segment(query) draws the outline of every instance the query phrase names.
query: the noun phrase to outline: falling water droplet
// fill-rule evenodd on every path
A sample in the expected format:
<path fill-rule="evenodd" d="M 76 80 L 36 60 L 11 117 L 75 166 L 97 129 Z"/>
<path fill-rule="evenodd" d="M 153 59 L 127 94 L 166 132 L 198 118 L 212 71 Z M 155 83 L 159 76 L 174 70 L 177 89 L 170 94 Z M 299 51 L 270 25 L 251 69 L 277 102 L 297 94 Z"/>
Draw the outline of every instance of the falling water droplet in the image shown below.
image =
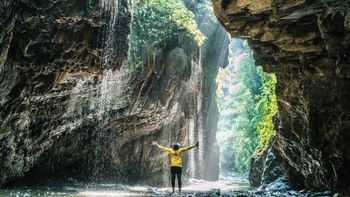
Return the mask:
<path fill-rule="evenodd" d="M 100 0 L 100 9 L 101 13 L 104 12 L 108 14 L 110 18 L 109 17 L 110 22 L 110 26 L 114 26 L 116 21 L 119 10 L 119 4 L 118 0 Z"/>

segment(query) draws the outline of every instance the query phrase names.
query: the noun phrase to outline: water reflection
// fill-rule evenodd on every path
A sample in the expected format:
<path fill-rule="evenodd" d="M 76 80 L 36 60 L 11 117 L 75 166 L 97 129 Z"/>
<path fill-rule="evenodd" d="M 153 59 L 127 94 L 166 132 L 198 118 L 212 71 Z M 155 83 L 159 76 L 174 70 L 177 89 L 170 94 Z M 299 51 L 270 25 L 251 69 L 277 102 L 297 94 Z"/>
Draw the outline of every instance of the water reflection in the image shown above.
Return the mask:
<path fill-rule="evenodd" d="M 76 184 L 74 185 L 52 186 L 48 186 L 42 187 L 44 186 L 19 187 L 3 189 L 0 189 L 0 197 L 11 196 L 21 197 L 34 196 L 34 197 L 39 196 L 43 196 L 66 197 L 77 197 L 92 196 L 97 197 L 120 196 L 152 196 L 148 191 L 147 187 L 129 187 L 121 185 L 115 184 L 105 184 L 83 185 Z"/>
<path fill-rule="evenodd" d="M 145 186 L 129 186 L 118 184 L 90 184 L 86 185 L 82 184 L 65 184 L 67 185 L 43 186 L 17 187 L 2 189 L 0 189 L 0 197 L 11 196 L 22 197 L 35 196 L 33 197 L 42 196 L 65 197 L 93 197 L 104 197 L 117 196 L 115 197 L 124 196 L 169 196 L 172 188 L 161 188 Z M 249 185 L 245 182 L 240 181 L 236 182 L 225 180 L 214 182 L 210 182 L 202 180 L 190 179 L 189 181 L 189 185 L 183 188 L 183 194 L 192 194 L 196 192 L 203 192 L 210 191 L 214 189 L 219 189 L 222 191 L 232 191 L 245 190 L 249 189 Z"/>

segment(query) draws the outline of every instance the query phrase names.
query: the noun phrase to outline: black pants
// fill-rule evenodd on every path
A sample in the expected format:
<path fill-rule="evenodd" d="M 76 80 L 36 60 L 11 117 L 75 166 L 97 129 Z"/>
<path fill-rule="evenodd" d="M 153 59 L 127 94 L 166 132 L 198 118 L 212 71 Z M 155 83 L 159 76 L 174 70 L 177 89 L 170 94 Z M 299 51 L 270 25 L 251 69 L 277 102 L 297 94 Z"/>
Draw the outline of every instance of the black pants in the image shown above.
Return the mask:
<path fill-rule="evenodd" d="M 177 167 L 173 166 L 175 167 L 171 167 L 171 182 L 173 189 L 175 186 L 175 176 L 177 176 L 178 182 L 178 187 L 181 188 L 181 179 L 182 171 L 182 167 Z"/>

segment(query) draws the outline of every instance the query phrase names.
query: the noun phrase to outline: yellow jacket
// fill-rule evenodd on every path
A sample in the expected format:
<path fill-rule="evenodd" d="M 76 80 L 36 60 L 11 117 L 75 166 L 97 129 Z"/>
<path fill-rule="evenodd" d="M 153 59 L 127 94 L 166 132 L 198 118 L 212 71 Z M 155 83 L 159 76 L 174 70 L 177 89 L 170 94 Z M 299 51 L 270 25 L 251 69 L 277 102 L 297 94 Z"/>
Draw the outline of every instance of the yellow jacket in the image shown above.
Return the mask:
<path fill-rule="evenodd" d="M 190 146 L 183 148 L 181 148 L 176 151 L 175 152 L 172 148 L 168 148 L 160 145 L 157 145 L 161 150 L 168 153 L 170 158 L 170 166 L 173 167 L 182 167 L 182 157 L 185 151 L 189 150 L 195 147 L 197 145 Z"/>

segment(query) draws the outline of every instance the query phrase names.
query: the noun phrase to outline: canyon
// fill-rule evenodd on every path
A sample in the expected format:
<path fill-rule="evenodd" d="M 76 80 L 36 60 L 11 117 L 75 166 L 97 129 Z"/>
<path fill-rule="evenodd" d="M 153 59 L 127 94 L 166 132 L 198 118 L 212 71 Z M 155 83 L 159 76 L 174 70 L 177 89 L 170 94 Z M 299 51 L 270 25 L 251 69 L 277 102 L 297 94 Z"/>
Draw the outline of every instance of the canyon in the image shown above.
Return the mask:
<path fill-rule="evenodd" d="M 266 72 L 275 73 L 277 77 L 276 92 L 279 109 L 274 121 L 277 134 L 269 149 L 263 154 L 252 159 L 250 179 L 252 185 L 265 187 L 282 179 L 294 188 L 319 191 L 349 188 L 350 160 L 350 135 L 349 72 L 350 12 L 348 1 L 322 0 L 212 0 L 214 12 L 220 22 L 207 24 L 200 22 L 211 16 L 196 14 L 196 20 L 207 39 L 203 46 L 198 46 L 190 35 L 182 33 L 156 44 L 150 44 L 142 58 L 144 63 L 139 67 L 130 62 L 129 35 L 136 31 L 131 28 L 135 1 L 91 0 L 87 1 L 69 0 L 24 1 L 4 0 L 0 4 L 0 186 L 37 181 L 64 181 L 70 179 L 87 182 L 117 182 L 130 184 L 165 185 L 168 179 L 167 158 L 151 145 L 152 140 L 168 146 L 177 141 L 184 145 L 200 142 L 200 147 L 184 159 L 189 170 L 188 177 L 217 181 L 219 174 L 218 146 L 215 136 L 218 113 L 215 97 L 215 78 L 218 68 L 227 64 L 229 38 L 226 31 L 233 37 L 245 38 L 254 52 L 255 63 L 262 66 Z M 198 2 L 185 0 L 187 8 L 195 7 Z M 204 8 L 198 8 L 194 13 L 202 13 Z"/>
<path fill-rule="evenodd" d="M 203 24 L 200 28 L 204 29 L 208 41 L 206 46 L 198 47 L 193 38 L 185 33 L 181 33 L 158 44 L 149 45 L 141 69 L 130 62 L 128 36 L 131 32 L 133 4 L 125 1 L 102 1 L 93 0 L 82 3 L 78 1 L 50 1 L 43 2 L 7 1 L 1 4 L 1 31 L 0 92 L 1 96 L 0 165 L 0 185 L 24 184 L 36 182 L 75 180 L 89 182 L 104 182 L 113 181 L 136 184 L 162 185 L 168 182 L 167 158 L 150 144 L 155 140 L 164 145 L 168 146 L 177 141 L 184 145 L 192 144 L 199 140 L 201 145 L 195 154 L 187 155 L 186 164 L 192 170 L 188 176 L 211 180 L 217 180 L 219 175 L 218 152 L 215 136 L 217 113 L 214 97 L 215 83 L 215 70 L 227 62 L 228 36 L 219 23 Z M 203 17 L 198 16 L 196 20 L 203 20 Z"/>

